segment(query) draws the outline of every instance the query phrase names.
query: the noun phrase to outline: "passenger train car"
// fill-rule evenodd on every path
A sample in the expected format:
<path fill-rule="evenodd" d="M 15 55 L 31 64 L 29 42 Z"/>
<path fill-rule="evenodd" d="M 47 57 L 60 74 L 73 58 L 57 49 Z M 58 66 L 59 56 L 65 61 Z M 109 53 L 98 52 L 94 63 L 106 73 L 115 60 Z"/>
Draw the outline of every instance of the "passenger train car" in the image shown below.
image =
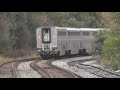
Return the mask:
<path fill-rule="evenodd" d="M 37 46 L 37 50 L 42 58 L 50 58 L 54 56 L 55 57 L 63 56 L 66 55 L 66 56 L 75 55 L 79 54 L 80 55 L 90 54 L 94 52 L 95 52 L 96 48 L 97 48 L 97 44 L 95 42 L 96 38 L 95 36 L 102 30 L 104 30 L 104 28 L 77 28 L 61 27 L 52 26 L 50 27 L 43 27 L 37 28 L 36 32 Z"/>

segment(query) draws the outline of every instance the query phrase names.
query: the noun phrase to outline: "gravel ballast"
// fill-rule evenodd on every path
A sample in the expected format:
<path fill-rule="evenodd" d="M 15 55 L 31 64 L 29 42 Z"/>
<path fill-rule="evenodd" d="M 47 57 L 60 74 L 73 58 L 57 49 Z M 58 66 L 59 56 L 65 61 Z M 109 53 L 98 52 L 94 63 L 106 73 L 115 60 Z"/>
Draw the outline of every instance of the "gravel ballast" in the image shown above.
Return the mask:
<path fill-rule="evenodd" d="M 90 56 L 86 57 L 82 57 L 70 58 L 59 60 L 57 60 L 51 63 L 55 66 L 59 66 L 57 67 L 63 68 L 72 72 L 83 77 L 84 78 L 102 78 L 98 76 L 90 73 L 82 69 L 78 68 L 77 67 L 68 65 L 68 62 L 74 61 L 83 60 L 84 58 L 84 60 L 88 59 L 92 59 L 92 57 Z"/>
<path fill-rule="evenodd" d="M 100 65 L 98 60 L 94 58 L 91 57 L 93 56 L 89 56 L 85 57 L 81 57 L 71 58 L 59 60 L 52 62 L 52 64 L 58 67 L 63 68 L 72 72 L 83 77 L 84 78 L 120 78 L 120 74 L 110 69 L 107 69 Z"/>
<path fill-rule="evenodd" d="M 34 62 L 32 61 L 28 61 L 30 62 L 26 62 L 19 64 L 18 69 L 19 72 L 18 77 L 21 78 L 42 78 L 40 74 L 35 71 L 30 67 L 30 63 Z"/>

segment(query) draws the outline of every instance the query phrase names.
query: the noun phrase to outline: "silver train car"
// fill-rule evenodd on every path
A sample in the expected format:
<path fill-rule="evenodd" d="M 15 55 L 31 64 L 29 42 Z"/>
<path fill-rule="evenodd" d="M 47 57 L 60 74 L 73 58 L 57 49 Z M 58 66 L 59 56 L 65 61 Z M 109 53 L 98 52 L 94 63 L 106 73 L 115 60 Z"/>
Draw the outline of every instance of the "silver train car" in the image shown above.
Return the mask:
<path fill-rule="evenodd" d="M 48 58 L 57 57 L 67 55 L 65 56 L 75 55 L 79 54 L 80 55 L 90 54 L 96 51 L 97 46 L 98 46 L 95 42 L 96 38 L 95 36 L 102 30 L 104 30 L 104 28 L 76 28 L 62 27 L 52 26 L 50 27 L 43 27 L 37 28 L 36 32 L 37 46 L 37 50 L 41 57 L 45 59 Z"/>

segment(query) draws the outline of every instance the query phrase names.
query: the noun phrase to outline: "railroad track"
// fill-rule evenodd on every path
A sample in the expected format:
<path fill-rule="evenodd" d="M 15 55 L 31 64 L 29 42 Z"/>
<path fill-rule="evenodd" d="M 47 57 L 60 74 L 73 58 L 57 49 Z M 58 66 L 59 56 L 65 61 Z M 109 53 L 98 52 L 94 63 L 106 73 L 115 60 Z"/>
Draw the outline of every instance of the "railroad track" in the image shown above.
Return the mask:
<path fill-rule="evenodd" d="M 80 76 L 76 75 L 73 73 L 68 71 L 61 68 L 59 68 L 55 66 L 54 66 L 50 63 L 55 60 L 47 60 L 49 61 L 45 60 L 40 60 L 42 61 L 36 61 L 30 64 L 30 66 L 40 74 L 41 74 L 42 78 L 82 78 Z"/>
<path fill-rule="evenodd" d="M 40 67 L 37 65 L 35 64 L 39 61 L 36 61 L 30 64 L 31 69 L 32 68 L 40 74 L 41 74 L 42 78 L 52 78 L 52 76 L 45 70 L 41 67 Z"/>
<path fill-rule="evenodd" d="M 14 62 L 10 62 L 5 64 L 0 66 L 0 78 L 12 78 L 14 73 L 13 70 L 13 65 L 16 63 Z"/>
<path fill-rule="evenodd" d="M 29 58 L 31 59 L 26 59 L 14 61 L 7 62 L 0 65 L 0 78 L 19 78 L 18 75 L 18 69 L 17 68 L 20 63 L 25 62 L 36 60 L 41 59 L 39 58 Z"/>
<path fill-rule="evenodd" d="M 27 61 L 31 61 L 33 62 L 29 64 L 31 68 L 32 68 L 39 73 L 42 77 L 43 78 L 82 78 L 82 77 L 69 71 L 62 68 L 58 67 L 52 65 L 51 62 L 55 61 L 53 60 L 42 60 L 39 58 L 30 58 L 32 59 L 27 59 L 15 61 L 8 62 L 0 65 L 0 79 L 1 77 L 8 78 L 19 78 L 19 75 L 18 68 L 17 68 L 20 63 L 29 62 Z M 87 60 L 83 59 L 85 60 L 75 61 L 71 61 L 67 63 L 71 66 L 76 66 L 79 70 L 79 68 L 91 73 L 99 77 L 106 78 L 120 78 L 120 74 L 114 72 L 108 71 L 104 69 L 97 67 L 89 65 L 83 64 L 81 63 L 88 61 L 92 61 L 92 59 L 85 59 Z"/>
<path fill-rule="evenodd" d="M 16 62 L 16 63 L 12 65 L 12 78 L 18 78 L 18 70 L 17 69 L 18 65 L 22 62 Z"/>
<path fill-rule="evenodd" d="M 98 76 L 98 77 L 105 78 L 120 78 L 120 74 L 117 73 L 113 71 L 109 71 L 105 69 L 98 67 L 90 65 L 84 64 L 83 65 L 81 61 L 73 61 L 68 63 L 70 66 L 75 66 L 81 69 L 84 69 L 86 71 Z M 90 61 L 89 59 L 88 61 Z M 87 61 L 87 60 L 86 59 L 86 61 Z"/>

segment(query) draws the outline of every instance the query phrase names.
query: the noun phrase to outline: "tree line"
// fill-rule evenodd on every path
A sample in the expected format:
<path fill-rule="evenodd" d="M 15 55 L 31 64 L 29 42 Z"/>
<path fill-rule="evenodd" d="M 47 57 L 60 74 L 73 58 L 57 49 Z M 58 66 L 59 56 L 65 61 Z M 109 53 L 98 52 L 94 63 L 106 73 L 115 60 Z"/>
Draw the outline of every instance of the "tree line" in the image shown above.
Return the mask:
<path fill-rule="evenodd" d="M 36 28 L 40 27 L 49 26 L 69 27 L 88 28 L 108 28 L 110 29 L 109 33 L 108 31 L 101 32 L 98 36 L 98 42 L 101 42 L 102 44 L 101 51 L 103 59 L 105 65 L 110 67 L 116 70 L 119 69 L 120 69 L 120 12 L 0 12 L 0 54 L 2 54 L 13 51 L 12 52 L 23 49 L 24 50 L 31 50 L 36 49 Z"/>
<path fill-rule="evenodd" d="M 104 19 L 104 23 L 106 23 L 106 25 L 104 25 L 110 29 L 111 30 L 107 31 L 102 32 L 99 38 L 103 44 L 102 49 L 102 53 L 104 65 L 109 67 L 115 70 L 116 70 L 120 69 L 120 12 L 106 12 L 102 13 Z"/>
<path fill-rule="evenodd" d="M 46 26 L 54 26 L 67 27 L 71 27 L 90 28 L 94 28 L 105 27 L 104 23 L 100 20 L 102 20 L 102 14 L 99 12 L 0 12 L 0 53 L 7 53 L 5 52 L 20 50 L 20 49 L 29 50 L 36 49 L 36 28 Z"/>

